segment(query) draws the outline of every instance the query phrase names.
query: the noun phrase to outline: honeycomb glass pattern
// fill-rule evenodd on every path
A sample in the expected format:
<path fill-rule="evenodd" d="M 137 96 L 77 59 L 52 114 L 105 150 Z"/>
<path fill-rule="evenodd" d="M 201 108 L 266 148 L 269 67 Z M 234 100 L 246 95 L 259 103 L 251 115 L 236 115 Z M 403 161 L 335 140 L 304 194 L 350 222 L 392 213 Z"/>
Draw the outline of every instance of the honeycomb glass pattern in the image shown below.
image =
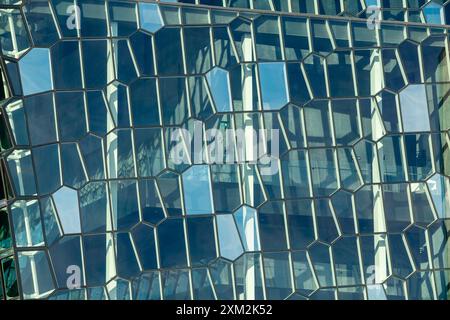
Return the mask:
<path fill-rule="evenodd" d="M 1 88 L 0 117 L 0 299 L 152 300 L 193 299 L 229 300 L 260 299 L 446 300 L 450 298 L 450 88 L 449 21 L 450 0 L 342 0 L 191 0 L 187 1 L 21 0 L 0 3 Z M 263 141 L 265 148 L 255 153 L 256 142 Z M 225 140 L 230 149 L 213 149 Z"/>

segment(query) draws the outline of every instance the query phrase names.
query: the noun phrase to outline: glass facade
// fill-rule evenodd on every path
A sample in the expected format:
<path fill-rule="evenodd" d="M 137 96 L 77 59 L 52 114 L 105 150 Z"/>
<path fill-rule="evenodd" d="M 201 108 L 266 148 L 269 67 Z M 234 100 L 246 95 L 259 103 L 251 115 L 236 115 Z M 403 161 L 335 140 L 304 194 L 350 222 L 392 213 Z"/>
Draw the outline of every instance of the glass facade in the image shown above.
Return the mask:
<path fill-rule="evenodd" d="M 109 299 L 113 300 L 182 299 L 368 299 L 446 300 L 450 298 L 450 75 L 449 40 L 450 0 L 203 0 L 167 1 L 39 0 L 0 0 L 1 95 L 0 110 L 0 299 Z"/>

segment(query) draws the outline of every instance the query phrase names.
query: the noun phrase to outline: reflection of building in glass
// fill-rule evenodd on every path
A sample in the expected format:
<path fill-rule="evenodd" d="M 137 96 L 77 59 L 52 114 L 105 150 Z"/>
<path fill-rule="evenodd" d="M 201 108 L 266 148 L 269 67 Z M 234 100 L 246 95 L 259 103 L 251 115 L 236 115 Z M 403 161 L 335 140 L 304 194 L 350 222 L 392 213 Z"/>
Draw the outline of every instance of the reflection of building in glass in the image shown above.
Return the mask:
<path fill-rule="evenodd" d="M 449 299 L 450 257 L 448 236 L 450 229 L 450 86 L 448 28 L 450 1 L 213 0 L 182 1 L 169 3 L 85 0 L 69 1 L 62 0 L 8 1 L 0 9 L 1 77 L 3 84 L 1 108 L 0 297 L 4 299 L 22 298 L 83 299 Z M 230 139 L 244 150 L 230 162 L 212 160 L 197 153 L 217 142 L 207 133 L 243 131 L 245 139 Z M 252 132 L 267 132 L 263 139 L 269 147 L 274 129 L 279 130 L 279 153 L 268 147 L 265 153 L 275 158 L 280 169 L 269 175 L 253 148 L 257 141 Z M 177 144 L 190 151 L 180 160 L 173 150 Z M 174 134 L 182 128 L 200 140 Z"/>

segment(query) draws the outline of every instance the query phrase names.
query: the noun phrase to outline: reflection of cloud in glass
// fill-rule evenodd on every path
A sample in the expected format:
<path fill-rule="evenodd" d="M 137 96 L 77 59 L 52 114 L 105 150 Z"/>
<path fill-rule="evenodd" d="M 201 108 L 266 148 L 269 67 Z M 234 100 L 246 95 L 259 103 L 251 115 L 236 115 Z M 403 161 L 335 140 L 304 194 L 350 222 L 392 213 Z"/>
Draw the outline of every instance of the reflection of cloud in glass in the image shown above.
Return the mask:
<path fill-rule="evenodd" d="M 268 110 L 277 110 L 281 108 L 288 103 L 288 94 L 286 72 L 285 64 L 278 62 L 274 62 L 272 63 L 260 63 L 259 68 L 260 80 L 263 104 L 263 109 Z"/>
<path fill-rule="evenodd" d="M 28 95 L 46 91 L 53 89 L 50 68 L 50 57 L 48 49 L 40 48 L 34 48 L 19 61 L 19 65 L 23 90 L 24 95 Z"/>
<path fill-rule="evenodd" d="M 400 99 L 404 133 L 405 132 L 430 131 L 430 125 L 428 119 L 429 119 L 426 93 L 424 85 L 410 85 L 400 93 Z"/>

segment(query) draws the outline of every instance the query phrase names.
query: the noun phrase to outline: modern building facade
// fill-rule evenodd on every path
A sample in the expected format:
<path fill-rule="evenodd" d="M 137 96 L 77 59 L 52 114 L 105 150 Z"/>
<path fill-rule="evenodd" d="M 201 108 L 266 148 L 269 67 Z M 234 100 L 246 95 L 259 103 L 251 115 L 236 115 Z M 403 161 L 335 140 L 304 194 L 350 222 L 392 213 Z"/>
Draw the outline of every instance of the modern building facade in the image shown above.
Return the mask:
<path fill-rule="evenodd" d="M 0 299 L 9 299 L 365 299 L 447 300 L 450 296 L 450 73 L 449 42 L 450 0 L 194 0 L 184 1 L 24 0 L 0 0 L 1 92 L 0 120 L 1 180 L 0 223 Z"/>

